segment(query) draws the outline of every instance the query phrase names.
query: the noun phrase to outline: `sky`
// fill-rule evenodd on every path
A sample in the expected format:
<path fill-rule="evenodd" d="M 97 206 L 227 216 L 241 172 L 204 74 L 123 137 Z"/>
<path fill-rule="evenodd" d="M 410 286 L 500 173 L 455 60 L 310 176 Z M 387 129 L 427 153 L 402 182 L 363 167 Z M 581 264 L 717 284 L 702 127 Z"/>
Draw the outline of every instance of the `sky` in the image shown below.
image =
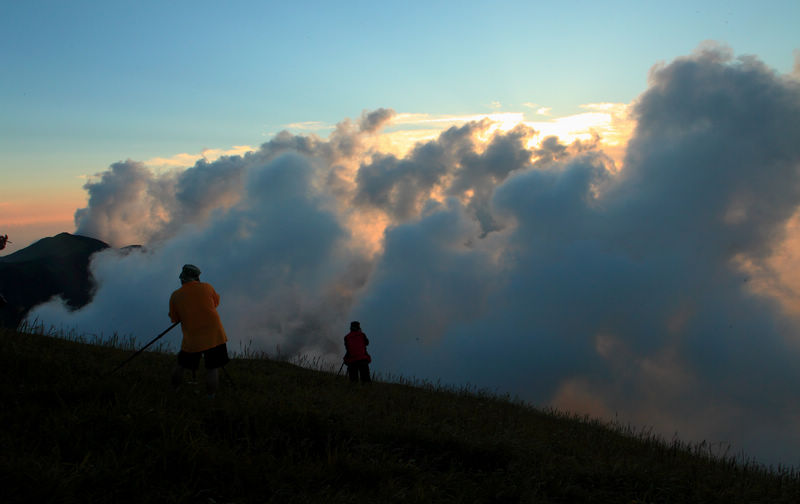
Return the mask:
<path fill-rule="evenodd" d="M 574 2 L 570 4 L 527 2 L 282 3 L 256 2 L 33 2 L 0 3 L 0 232 L 10 236 L 4 255 L 62 230 L 98 238 L 116 247 L 141 243 L 142 252 L 97 254 L 91 267 L 99 288 L 91 305 L 71 313 L 57 299 L 34 310 L 39 320 L 93 334 L 124 333 L 146 342 L 167 323 L 164 305 L 183 263 L 196 263 L 223 297 L 220 312 L 234 350 L 244 347 L 337 360 L 349 321 L 358 318 L 370 338 L 375 371 L 509 393 L 531 403 L 653 428 L 660 435 L 730 447 L 765 463 L 800 465 L 800 401 L 796 396 L 800 350 L 800 278 L 795 272 L 800 253 L 800 5 L 796 2 Z"/>

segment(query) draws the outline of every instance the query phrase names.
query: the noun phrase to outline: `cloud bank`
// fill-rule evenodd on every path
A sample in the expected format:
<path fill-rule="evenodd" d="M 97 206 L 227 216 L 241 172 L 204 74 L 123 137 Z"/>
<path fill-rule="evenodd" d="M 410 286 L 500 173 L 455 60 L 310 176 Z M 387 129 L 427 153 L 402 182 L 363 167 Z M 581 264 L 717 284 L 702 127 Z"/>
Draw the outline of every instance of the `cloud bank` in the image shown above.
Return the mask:
<path fill-rule="evenodd" d="M 370 337 L 375 370 L 495 389 L 529 401 L 654 427 L 662 435 L 730 444 L 766 462 L 797 464 L 800 434 L 798 323 L 771 286 L 781 274 L 770 260 L 786 242 L 788 226 L 800 205 L 800 86 L 796 77 L 778 74 L 753 57 L 734 58 L 727 49 L 704 47 L 692 55 L 652 69 L 648 88 L 632 106 L 636 124 L 620 169 L 597 142 L 564 144 L 556 137 L 542 139 L 528 126 L 501 132 L 486 120 L 453 127 L 400 157 L 375 149 L 373 140 L 397 116 L 386 108 L 340 123 L 327 139 L 281 132 L 258 150 L 158 175 L 135 161 L 119 162 L 87 186 L 89 205 L 75 213 L 77 232 L 120 246 L 141 242 L 145 251 L 123 254 L 110 250 L 96 255 L 91 267 L 100 286 L 92 304 L 70 313 L 56 301 L 38 307 L 31 316 L 88 332 L 131 333 L 144 342 L 168 324 L 166 302 L 183 263 L 196 263 L 222 296 L 220 312 L 235 351 L 239 343 L 262 349 L 338 358 L 349 319 L 359 319 Z"/>

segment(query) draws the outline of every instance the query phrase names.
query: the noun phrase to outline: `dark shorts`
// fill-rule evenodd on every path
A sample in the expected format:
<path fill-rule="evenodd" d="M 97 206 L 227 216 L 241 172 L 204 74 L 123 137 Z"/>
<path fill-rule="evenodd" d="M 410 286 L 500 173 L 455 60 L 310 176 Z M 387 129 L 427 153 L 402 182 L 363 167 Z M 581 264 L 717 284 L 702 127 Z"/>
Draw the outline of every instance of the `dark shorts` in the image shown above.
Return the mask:
<path fill-rule="evenodd" d="M 348 368 L 348 375 L 351 381 L 358 381 L 360 377 L 361 383 L 366 383 L 371 382 L 369 366 L 369 360 L 362 360 L 353 362 L 347 364 Z"/>
<path fill-rule="evenodd" d="M 190 353 L 181 350 L 177 357 L 178 365 L 185 369 L 194 370 L 198 369 L 201 356 L 204 356 L 205 369 L 213 369 L 222 367 L 228 363 L 229 359 L 227 353 L 227 348 L 225 343 L 201 352 Z"/>

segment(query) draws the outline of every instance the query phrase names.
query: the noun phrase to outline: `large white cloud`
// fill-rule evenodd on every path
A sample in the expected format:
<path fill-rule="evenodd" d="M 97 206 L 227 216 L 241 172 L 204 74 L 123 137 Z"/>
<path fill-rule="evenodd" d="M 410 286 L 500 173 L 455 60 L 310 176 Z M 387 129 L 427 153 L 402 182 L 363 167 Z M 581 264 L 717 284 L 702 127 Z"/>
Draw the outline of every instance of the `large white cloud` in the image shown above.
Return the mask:
<path fill-rule="evenodd" d="M 773 275 L 770 259 L 785 241 L 787 225 L 800 204 L 800 97 L 797 79 L 775 73 L 753 57 L 734 59 L 725 49 L 705 49 L 652 70 L 649 87 L 631 108 L 637 122 L 620 170 L 597 143 L 566 145 L 553 136 L 533 146 L 534 131 L 525 126 L 501 131 L 485 120 L 457 126 L 399 156 L 369 147 L 396 115 L 385 108 L 339 124 L 329 138 L 281 133 L 254 152 L 196 164 L 187 170 L 158 175 L 136 162 L 117 163 L 89 185 L 90 205 L 76 214 L 78 231 L 121 245 L 142 241 L 146 252 L 97 254 L 92 266 L 99 286 L 94 302 L 78 312 L 67 312 L 56 302 L 37 308 L 33 316 L 89 332 L 130 332 L 145 340 L 167 323 L 165 304 L 183 262 L 197 263 L 222 295 L 221 313 L 235 349 L 240 342 L 262 349 L 337 357 L 349 319 L 360 319 L 371 340 L 375 369 L 511 392 L 540 405 L 550 404 L 655 426 L 658 432 L 732 444 L 769 462 L 798 463 L 800 405 L 792 389 L 798 381 L 797 321 L 785 313 L 773 292 L 753 289 L 755 272 Z"/>

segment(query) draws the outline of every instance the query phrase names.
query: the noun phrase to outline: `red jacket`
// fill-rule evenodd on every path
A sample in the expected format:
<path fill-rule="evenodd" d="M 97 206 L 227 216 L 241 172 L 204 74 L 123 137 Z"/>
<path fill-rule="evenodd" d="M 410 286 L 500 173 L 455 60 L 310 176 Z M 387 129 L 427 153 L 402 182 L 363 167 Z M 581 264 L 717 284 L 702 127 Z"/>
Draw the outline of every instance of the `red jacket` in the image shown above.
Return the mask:
<path fill-rule="evenodd" d="M 366 347 L 370 342 L 364 333 L 360 331 L 352 331 L 345 336 L 344 340 L 346 351 L 344 362 L 348 364 L 360 361 L 364 361 L 371 362 L 371 358 L 367 352 Z"/>

